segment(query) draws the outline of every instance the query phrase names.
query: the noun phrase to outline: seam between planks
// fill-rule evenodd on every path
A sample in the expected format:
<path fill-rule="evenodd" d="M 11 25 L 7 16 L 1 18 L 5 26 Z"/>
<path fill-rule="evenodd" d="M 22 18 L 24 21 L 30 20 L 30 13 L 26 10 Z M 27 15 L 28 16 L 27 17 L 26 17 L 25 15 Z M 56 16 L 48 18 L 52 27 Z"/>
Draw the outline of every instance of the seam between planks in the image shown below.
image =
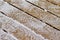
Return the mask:
<path fill-rule="evenodd" d="M 57 6 L 60 6 L 60 5 L 57 4 L 49 1 L 50 0 L 46 0 L 46 1 L 51 3 Z"/>

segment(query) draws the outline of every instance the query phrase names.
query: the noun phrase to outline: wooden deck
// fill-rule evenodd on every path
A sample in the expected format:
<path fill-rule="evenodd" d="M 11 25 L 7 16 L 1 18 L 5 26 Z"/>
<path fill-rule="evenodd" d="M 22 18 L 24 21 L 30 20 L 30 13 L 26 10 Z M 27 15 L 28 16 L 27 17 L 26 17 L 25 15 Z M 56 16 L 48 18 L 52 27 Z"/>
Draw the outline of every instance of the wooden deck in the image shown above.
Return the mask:
<path fill-rule="evenodd" d="M 0 40 L 60 40 L 60 0 L 0 0 Z"/>

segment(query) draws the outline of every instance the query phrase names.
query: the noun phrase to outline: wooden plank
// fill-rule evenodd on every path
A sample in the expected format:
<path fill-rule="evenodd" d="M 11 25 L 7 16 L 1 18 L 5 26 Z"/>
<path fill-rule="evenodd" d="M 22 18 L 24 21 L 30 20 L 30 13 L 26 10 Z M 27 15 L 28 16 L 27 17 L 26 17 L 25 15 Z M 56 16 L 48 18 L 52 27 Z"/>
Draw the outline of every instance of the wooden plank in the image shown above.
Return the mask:
<path fill-rule="evenodd" d="M 60 39 L 59 37 L 60 37 L 59 35 L 60 35 L 60 31 L 59 31 L 47 25 L 48 25 L 32 17 L 32 16 L 30 16 L 27 14 L 11 6 L 11 5 L 8 4 L 9 5 L 5 4 L 3 7 L 1 11 L 3 11 L 6 15 L 14 19 L 14 20 L 16 20 L 27 27 L 33 30 L 33 31 L 36 32 L 37 34 L 41 35 L 47 39 L 51 40 L 52 39 L 52 40 L 59 40 Z M 11 9 L 8 9 L 8 11 L 6 9 L 4 10 L 5 5 L 7 5 L 6 7 Z M 10 23 L 10 24 L 13 24 L 13 23 Z M 8 22 L 7 24 L 9 24 Z M 10 6 L 8 7 L 8 6 Z M 12 9 L 14 9 L 12 10 Z M 3 10 L 4 10 L 4 11 Z M 5 26 L 5 25 L 4 25 Z M 3 28 L 4 28 L 4 27 Z M 11 31 L 12 31 L 12 30 Z"/>
<path fill-rule="evenodd" d="M 17 40 L 15 37 L 10 34 L 6 33 L 1 29 L 0 30 L 0 40 Z"/>
<path fill-rule="evenodd" d="M 30 14 L 34 16 L 40 20 L 42 20 L 47 23 L 51 25 L 60 30 L 60 18 L 57 17 L 51 14 L 45 10 L 45 11 L 29 3 L 24 0 L 16 0 L 18 1 L 14 0 L 10 2 L 12 4 L 20 8 L 21 9 L 22 9 L 27 12 L 29 13 L 27 14 Z"/>
<path fill-rule="evenodd" d="M 34 4 L 40 7 L 42 7 L 42 8 L 47 10 L 60 17 L 60 6 L 55 5 L 51 3 L 46 0 L 41 0 L 33 1 L 35 0 L 30 1 L 32 0 L 26 0 L 29 1 Z M 57 0 L 57 1 L 58 1 L 59 0 Z"/>
<path fill-rule="evenodd" d="M 47 10 L 51 12 L 59 17 L 60 17 L 60 6 L 55 5 L 45 0 L 35 0 L 37 1 L 33 0 L 26 0 L 29 1 L 40 7 L 42 7 L 42 8 Z M 19 7 L 21 2 L 21 6 L 23 4 L 24 5 L 26 4 L 24 4 L 20 1 L 19 3 L 19 0 L 18 1 L 14 0 L 10 1 L 12 0 L 8 1 L 10 0 L 5 0 L 5 1 L 15 4 L 17 7 L 19 4 Z M 26 3 L 26 2 L 25 1 L 25 3 Z M 18 4 L 18 5 L 17 6 L 17 4 Z"/>
<path fill-rule="evenodd" d="M 48 1 L 60 6 L 60 0 L 48 0 Z"/>
<path fill-rule="evenodd" d="M 0 23 L 2 23 L 2 29 L 6 30 L 9 34 L 11 34 L 17 38 L 18 40 L 22 39 L 20 40 L 48 40 L 46 39 L 42 36 L 37 34 L 33 31 L 27 27 L 20 23 L 15 20 L 13 20 L 13 19 L 6 16 L 0 13 L 1 15 L 0 16 L 3 16 L 1 17 L 0 18 Z"/>

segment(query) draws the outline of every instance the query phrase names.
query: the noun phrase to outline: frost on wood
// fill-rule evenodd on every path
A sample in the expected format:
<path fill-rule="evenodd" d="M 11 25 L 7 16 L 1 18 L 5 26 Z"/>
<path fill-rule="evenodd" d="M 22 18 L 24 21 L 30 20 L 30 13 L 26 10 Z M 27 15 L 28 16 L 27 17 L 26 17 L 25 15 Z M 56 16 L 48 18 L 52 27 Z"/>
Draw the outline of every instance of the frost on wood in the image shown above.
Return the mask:
<path fill-rule="evenodd" d="M 18 40 L 16 38 L 9 34 L 4 32 L 1 28 L 0 31 L 0 40 Z"/>
<path fill-rule="evenodd" d="M 34 1 L 34 0 L 32 1 L 31 0 L 26 0 L 40 7 L 42 7 L 43 9 L 46 9 L 54 14 L 56 14 L 56 15 L 60 16 L 60 7 L 59 6 L 55 5 L 47 1 L 47 0 L 38 0 L 38 1 Z M 56 2 L 58 1 L 58 2 L 60 2 L 60 1 L 56 0 Z M 53 0 L 50 0 L 50 1 L 53 1 Z M 33 1 L 34 1 L 34 2 Z M 60 3 L 59 3 L 60 4 Z"/>
<path fill-rule="evenodd" d="M 48 1 L 53 3 L 57 5 L 60 5 L 60 0 L 48 0 Z"/>
<path fill-rule="evenodd" d="M 60 32 L 54 29 L 51 27 L 42 22 L 34 18 L 32 16 L 29 16 L 29 15 L 15 8 L 7 3 L 5 3 L 3 6 L 0 7 L 4 7 L 0 9 L 2 11 L 8 16 L 14 19 L 14 20 L 16 20 L 24 25 L 27 27 L 35 31 L 33 31 L 40 35 L 41 34 L 44 37 L 48 39 L 50 39 L 50 40 L 53 39 L 53 40 L 57 40 L 60 39 L 60 38 L 59 38 L 60 36 L 59 35 L 60 35 Z M 44 16 L 46 18 L 45 16 L 47 16 L 46 13 L 44 13 L 44 12 L 36 7 L 32 6 L 29 4 L 31 6 L 31 10 L 30 11 L 32 11 L 33 14 L 32 8 L 33 10 L 36 9 L 35 13 L 36 12 L 36 15 L 38 17 L 39 14 L 37 14 L 37 13 L 44 13 L 44 14 L 40 14 Z M 11 26 L 14 22 L 10 23 L 9 21 L 6 21 L 10 23 L 10 25 L 7 23 L 10 26 L 10 28 L 8 27 L 7 28 L 9 28 L 8 30 L 12 31 L 13 30 L 16 29 L 15 28 Z M 6 10 L 6 8 L 10 8 Z M 4 8 L 6 6 L 6 8 Z M 50 14 L 48 15 L 49 16 Z M 7 20 L 8 20 L 8 17 Z M 39 12 L 38 11 L 39 10 Z M 40 12 L 40 11 L 42 11 Z M 6 5 L 7 5 L 7 6 Z M 5 18 L 5 17 L 4 18 Z M 5 19 L 4 19 L 5 20 Z M 3 21 L 2 21 L 3 22 Z M 7 26 L 7 25 L 6 25 Z M 10 29 L 11 29 L 11 30 Z M 17 30 L 16 30 L 17 31 Z M 15 33 L 15 32 L 14 32 Z M 15 34 L 14 34 L 15 35 Z M 57 36 L 58 35 L 58 36 Z"/>
<path fill-rule="evenodd" d="M 26 40 L 48 40 L 46 39 L 42 36 L 37 34 L 33 31 L 28 28 L 22 24 L 14 20 L 13 19 L 6 16 L 2 15 L 4 17 L 0 18 L 0 20 L 4 21 L 2 20 L 8 19 L 10 21 L 6 22 L 7 20 L 1 23 L 4 23 L 2 25 L 2 29 L 5 29 L 8 33 L 13 35 L 14 36 L 19 40 L 19 39 Z"/>
<path fill-rule="evenodd" d="M 56 27 L 57 29 L 60 29 L 60 18 L 56 17 L 56 16 L 48 12 L 45 12 L 45 11 L 29 3 L 24 0 L 18 0 L 17 2 L 16 0 L 9 2 L 18 7 L 21 9 L 36 17 L 39 19 L 43 20 L 44 22 L 47 22 L 49 24 L 53 25 L 54 27 Z M 58 8 L 59 7 L 60 8 L 59 6 L 58 7 L 56 5 L 53 5 L 53 4 L 46 2 L 46 0 L 41 0 L 41 1 L 39 1 L 37 3 L 41 4 L 44 3 L 45 7 L 47 6 L 48 9 L 48 6 L 50 6 L 49 4 L 51 4 L 52 7 L 54 6 L 54 7 L 57 7 Z M 59 15 L 60 13 L 56 13 L 56 10 L 55 11 L 55 13 Z M 39 6 L 44 7 L 44 6 L 41 6 L 40 4 Z M 30 0 L 28 0 L 29 2 Z M 42 1 L 44 1 L 44 2 L 42 2 Z M 39 2 L 42 2 L 42 3 Z M 26 4 L 24 5 L 24 4 Z M 46 5 L 46 4 L 48 4 Z M 16 1 L 16 2 L 15 1 Z M 36 1 L 35 1 L 36 2 Z M 53 5 L 53 6 L 52 5 Z M 55 9 L 55 8 L 54 8 Z M 47 9 L 46 10 L 47 10 Z M 59 10 L 59 9 L 58 9 Z M 53 10 L 52 10 L 53 11 Z M 58 12 L 58 11 L 57 12 Z M 60 11 L 59 12 L 60 12 Z"/>
<path fill-rule="evenodd" d="M 34 18 L 34 17 L 30 16 L 27 14 L 15 8 L 16 8 L 8 4 L 7 2 L 9 2 L 12 3 L 14 5 L 22 9 L 30 14 L 40 19 L 42 19 L 44 22 L 48 22 L 48 23 L 53 25 L 56 26 L 57 28 L 60 27 L 60 21 L 59 21 L 60 20 L 58 17 L 54 16 L 47 12 L 47 9 L 45 8 L 45 10 L 44 11 L 43 10 L 25 1 L 25 0 L 18 0 L 16 1 L 16 0 L 6 0 L 7 2 L 4 2 L 4 1 L 0 1 L 0 3 L 1 5 L 0 5 L 0 11 L 4 12 L 7 16 L 0 14 L 0 26 L 2 26 L 2 27 L 0 27 L 0 28 L 5 29 L 9 34 L 12 34 L 14 37 L 17 38 L 18 40 L 42 40 L 43 39 L 43 40 L 59 40 L 60 39 L 59 37 L 60 37 L 60 32 L 51 27 L 51 26 L 49 26 L 48 25 Z M 30 0 L 31 2 L 39 4 L 37 3 L 38 2 L 38 0 Z M 55 6 L 53 5 L 51 6 L 51 8 L 54 8 L 55 9 L 55 8 L 59 8 L 59 6 Z M 46 7 L 47 5 L 45 6 L 45 2 L 42 2 L 43 4 L 42 6 L 43 8 Z M 55 10 L 56 12 L 58 12 L 58 10 L 57 11 Z M 41 13 L 40 15 L 39 13 Z M 44 0 L 41 1 L 44 1 Z M 49 3 L 46 3 L 49 4 Z M 49 7 L 50 8 L 50 6 Z M 7 17 L 7 16 L 9 16 Z M 13 19 L 15 19 L 13 20 Z M 15 20 L 17 20 L 15 21 Z M 57 27 L 57 26 L 59 26 Z M 40 3 L 40 2 L 39 2 Z M 10 18 L 9 18 L 10 17 Z M 17 22 L 18 21 L 18 22 Z"/>

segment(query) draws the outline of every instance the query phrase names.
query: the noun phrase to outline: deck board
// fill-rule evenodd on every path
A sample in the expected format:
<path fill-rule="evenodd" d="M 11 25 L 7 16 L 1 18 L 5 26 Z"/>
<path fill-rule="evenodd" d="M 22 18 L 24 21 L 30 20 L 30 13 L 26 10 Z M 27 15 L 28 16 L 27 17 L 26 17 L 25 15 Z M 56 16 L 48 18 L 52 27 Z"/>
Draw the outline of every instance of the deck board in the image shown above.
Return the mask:
<path fill-rule="evenodd" d="M 38 1 L 32 0 L 26 0 L 38 6 L 43 8 L 44 9 L 45 9 L 58 16 L 59 18 L 60 16 L 60 6 L 55 5 L 51 3 L 46 0 L 36 0 Z M 23 5 L 26 6 L 27 4 L 25 1 L 23 4 L 22 0 L 18 1 L 20 0 L 16 1 L 17 0 L 10 1 L 12 0 L 8 1 L 6 0 L 6 1 L 15 5 L 18 7 Z"/>
<path fill-rule="evenodd" d="M 8 32 L 4 35 L 8 34 L 10 34 L 8 35 L 12 37 L 9 39 L 9 37 L 7 37 L 8 39 L 6 40 L 11 40 L 11 39 L 14 40 L 12 39 L 19 40 L 59 40 L 60 38 L 60 18 L 58 17 L 60 14 L 57 12 L 55 12 L 60 10 L 58 8 L 60 8 L 58 5 L 55 5 L 45 0 L 41 0 L 41 3 L 44 3 L 44 5 L 37 5 L 36 7 L 36 5 L 38 2 L 38 0 L 28 0 L 26 1 L 26 0 L 16 0 L 18 1 L 14 0 L 3 0 L 5 1 L 1 0 L 0 1 L 0 13 L 1 11 L 0 16 L 0 30 L 1 28 L 4 32 Z M 47 11 L 45 8 L 47 8 L 49 7 L 48 6 L 50 6 L 56 7 L 56 9 L 55 9 L 51 7 L 50 8 L 49 10 L 51 10 L 48 12 Z M 51 11 L 52 12 L 54 13 L 54 14 L 48 13 Z M 42 7 L 43 7 L 43 8 L 39 8 L 39 6 Z M 51 4 L 49 5 L 47 5 L 48 2 L 48 4 Z M 55 13 L 56 15 L 54 15 Z M 3 40 L 2 38 L 1 40 Z M 29 2 L 27 2 L 28 1 L 29 1 Z M 30 2 L 32 2 L 30 3 L 29 3 Z M 55 10 L 52 10 L 53 9 Z"/>
<path fill-rule="evenodd" d="M 18 7 L 21 9 L 27 12 L 29 14 L 39 19 L 39 20 L 43 20 L 45 22 L 60 30 L 60 18 L 56 17 L 55 15 L 51 14 L 49 12 L 47 12 L 27 2 L 25 0 L 19 0 L 17 1 L 15 0 L 16 2 L 13 1 L 12 2 L 9 2 Z M 18 2 L 18 3 L 17 3 Z"/>
<path fill-rule="evenodd" d="M 35 33 L 35 32 L 28 28 L 29 28 L 18 22 L 16 20 L 13 20 L 12 18 L 10 18 L 0 13 L 2 17 L 0 18 L 0 23 L 2 23 L 2 29 L 6 30 L 9 34 L 11 34 L 18 39 L 17 40 L 20 40 L 21 39 L 21 40 L 47 40 L 47 39 L 45 39 L 44 37 Z M 8 20 L 7 20 L 8 19 Z M 7 21 L 7 22 L 6 22 Z M 11 39 L 10 40 L 11 40 Z"/>
<path fill-rule="evenodd" d="M 34 1 L 28 0 L 26 0 L 40 7 L 42 7 L 42 8 L 47 10 L 48 11 L 49 11 L 54 14 L 60 17 L 60 6 L 55 5 L 45 0 L 40 0 L 36 1 L 32 0 Z"/>
<path fill-rule="evenodd" d="M 2 6 L 3 8 L 0 10 L 5 13 L 7 16 L 13 18 L 14 20 L 17 20 L 19 22 L 29 28 L 32 29 L 35 32 L 40 35 L 41 34 L 44 37 L 48 39 L 51 40 L 51 37 L 52 39 L 57 40 L 57 38 L 56 39 L 54 39 L 55 38 L 55 36 L 57 37 L 58 34 L 60 33 L 59 31 L 40 21 L 39 20 L 23 12 L 23 11 L 19 10 L 16 8 L 10 5 L 8 3 L 4 3 L 4 5 Z M 7 5 L 6 8 L 10 8 L 10 9 L 6 9 L 4 8 L 6 4 Z M 52 35 L 55 35 L 55 36 L 52 36 Z M 58 39 L 59 39 L 59 36 L 58 36 Z M 44 32 L 44 30 L 46 31 Z M 53 33 L 56 33 L 56 34 Z M 43 34 L 43 33 L 45 33 Z M 13 10 L 12 10 L 13 9 Z M 32 24 L 33 24 L 33 25 Z M 52 29 L 52 30 L 51 29 Z M 51 30 L 51 31 L 50 31 Z M 57 35 L 56 34 L 57 34 Z"/>

